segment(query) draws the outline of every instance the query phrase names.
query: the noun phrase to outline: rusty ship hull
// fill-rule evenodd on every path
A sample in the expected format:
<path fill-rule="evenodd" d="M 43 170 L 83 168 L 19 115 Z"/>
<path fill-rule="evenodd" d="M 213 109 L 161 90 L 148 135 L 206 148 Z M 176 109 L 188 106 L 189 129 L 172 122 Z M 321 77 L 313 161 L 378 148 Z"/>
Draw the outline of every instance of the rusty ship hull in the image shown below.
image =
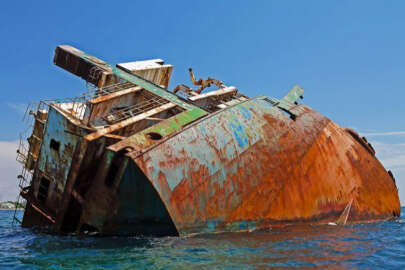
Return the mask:
<path fill-rule="evenodd" d="M 204 93 L 189 91 L 186 98 L 167 91 L 171 70 L 171 66 L 125 65 L 114 67 L 69 46 L 60 46 L 56 49 L 55 64 L 97 86 L 95 94 L 85 101 L 70 105 L 51 103 L 44 110 L 40 105 L 34 115 L 35 122 L 27 153 L 19 152 L 24 165 L 21 181 L 32 175 L 26 185 L 22 184 L 21 196 L 28 201 L 22 222 L 24 227 L 45 226 L 56 232 L 91 232 L 107 235 L 185 235 L 229 231 L 249 231 L 287 224 L 307 223 L 311 224 L 360 222 L 389 219 L 400 215 L 400 203 L 394 178 L 379 162 L 371 145 L 353 130 L 343 128 L 305 105 L 297 102 L 303 91 L 296 86 L 282 99 L 264 97 L 250 98 L 237 94 L 236 88 L 224 86 L 213 92 Z M 146 102 L 155 104 L 122 117 L 123 113 Z M 117 89 L 100 95 L 102 91 L 113 86 Z"/>

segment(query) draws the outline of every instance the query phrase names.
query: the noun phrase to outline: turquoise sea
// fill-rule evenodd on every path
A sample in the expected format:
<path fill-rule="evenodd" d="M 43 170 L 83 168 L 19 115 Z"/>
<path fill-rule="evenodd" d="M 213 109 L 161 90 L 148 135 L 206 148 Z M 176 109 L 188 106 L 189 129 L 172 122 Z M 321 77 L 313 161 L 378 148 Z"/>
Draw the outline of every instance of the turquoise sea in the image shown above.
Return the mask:
<path fill-rule="evenodd" d="M 86 237 L 50 235 L 11 225 L 13 211 L 0 211 L 0 269 L 272 269 L 326 269 L 405 269 L 405 208 L 403 208 L 401 218 L 391 221 L 340 226 L 292 226 L 266 231 L 246 233 L 231 233 L 204 235 L 186 238 L 176 237 L 151 238 L 147 237 Z M 23 211 L 19 211 L 20 217 Z"/>

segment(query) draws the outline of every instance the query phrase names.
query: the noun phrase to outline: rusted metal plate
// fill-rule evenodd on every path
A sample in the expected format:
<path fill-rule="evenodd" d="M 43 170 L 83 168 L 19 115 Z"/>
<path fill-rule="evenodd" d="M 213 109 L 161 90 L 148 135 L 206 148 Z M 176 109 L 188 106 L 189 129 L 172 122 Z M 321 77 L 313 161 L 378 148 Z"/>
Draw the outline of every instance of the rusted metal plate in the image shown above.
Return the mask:
<path fill-rule="evenodd" d="M 328 222 L 337 220 L 349 202 L 353 200 L 348 222 L 392 217 L 400 212 L 400 208 L 397 190 L 394 183 L 378 160 L 341 127 L 305 106 L 301 104 L 294 109 L 298 115 L 295 121 L 287 117 L 274 106 L 263 99 L 256 99 L 239 105 L 210 117 L 164 142 L 134 160 L 154 185 L 166 206 L 178 230 L 182 234 L 201 232 L 248 230 L 265 227 L 280 223 L 305 222 Z"/>

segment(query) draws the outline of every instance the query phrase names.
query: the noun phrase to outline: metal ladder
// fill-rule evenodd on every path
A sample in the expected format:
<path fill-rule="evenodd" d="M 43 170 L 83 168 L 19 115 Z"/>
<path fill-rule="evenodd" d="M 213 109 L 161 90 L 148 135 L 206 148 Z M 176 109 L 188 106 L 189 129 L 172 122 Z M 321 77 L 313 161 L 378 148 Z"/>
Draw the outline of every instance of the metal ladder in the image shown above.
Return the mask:
<path fill-rule="evenodd" d="M 32 109 L 36 108 L 37 111 L 44 109 L 44 105 L 42 101 L 38 103 L 30 103 L 27 107 L 26 111 L 23 118 L 23 122 L 27 127 L 24 131 L 20 133 L 19 143 L 17 151 L 16 161 L 21 163 L 22 167 L 21 172 L 17 177 L 18 181 L 19 192 L 16 201 L 17 203 L 14 212 L 12 222 L 12 227 L 17 223 L 21 224 L 22 222 L 17 216 L 18 211 L 18 207 L 20 207 L 25 199 L 20 195 L 25 192 L 31 181 L 32 177 L 32 172 L 26 168 L 26 163 L 29 153 L 29 145 L 27 145 L 26 140 L 27 135 L 32 133 L 35 117 L 31 117 L 32 115 Z"/>

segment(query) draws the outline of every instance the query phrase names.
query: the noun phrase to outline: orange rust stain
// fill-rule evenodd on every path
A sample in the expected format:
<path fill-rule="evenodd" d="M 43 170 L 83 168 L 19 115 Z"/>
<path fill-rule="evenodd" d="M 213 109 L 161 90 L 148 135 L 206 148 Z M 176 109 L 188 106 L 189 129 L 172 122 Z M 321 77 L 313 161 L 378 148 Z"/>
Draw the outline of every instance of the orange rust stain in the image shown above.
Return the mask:
<path fill-rule="evenodd" d="M 339 217 L 349 202 L 353 200 L 348 222 L 391 217 L 400 211 L 398 194 L 394 183 L 384 168 L 374 156 L 342 128 L 333 122 L 304 106 L 299 108 L 302 112 L 296 121 L 281 116 L 265 115 L 265 123 L 262 128 L 264 137 L 235 159 L 228 160 L 223 149 L 216 149 L 215 137 L 205 138 L 207 145 L 214 149 L 227 174 L 225 179 L 221 178 L 220 172 L 210 176 L 208 168 L 200 164 L 197 159 L 193 159 L 184 174 L 184 179 L 171 191 L 165 191 L 170 197 L 169 207 L 176 226 L 185 227 L 211 220 L 221 220 L 228 222 L 247 220 L 255 220 L 261 222 L 263 226 L 280 222 L 316 222 L 334 221 Z M 190 158 L 185 151 L 179 156 L 167 155 L 167 160 L 158 165 L 166 167 L 174 167 Z M 230 173 L 236 165 L 236 172 Z"/>

